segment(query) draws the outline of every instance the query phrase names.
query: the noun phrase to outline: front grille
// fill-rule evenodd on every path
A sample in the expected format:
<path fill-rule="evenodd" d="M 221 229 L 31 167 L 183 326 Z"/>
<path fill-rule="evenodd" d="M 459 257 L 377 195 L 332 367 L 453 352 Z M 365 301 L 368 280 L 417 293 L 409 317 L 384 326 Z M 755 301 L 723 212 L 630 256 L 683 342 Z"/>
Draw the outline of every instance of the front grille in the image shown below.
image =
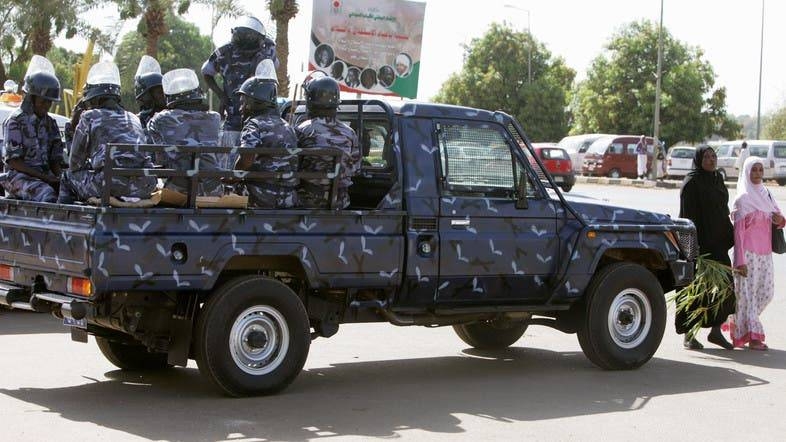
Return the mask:
<path fill-rule="evenodd" d="M 698 247 L 696 231 L 694 227 L 685 228 L 683 227 L 674 231 L 677 238 L 677 241 L 683 254 L 687 260 L 694 261 L 698 256 L 699 249 Z"/>

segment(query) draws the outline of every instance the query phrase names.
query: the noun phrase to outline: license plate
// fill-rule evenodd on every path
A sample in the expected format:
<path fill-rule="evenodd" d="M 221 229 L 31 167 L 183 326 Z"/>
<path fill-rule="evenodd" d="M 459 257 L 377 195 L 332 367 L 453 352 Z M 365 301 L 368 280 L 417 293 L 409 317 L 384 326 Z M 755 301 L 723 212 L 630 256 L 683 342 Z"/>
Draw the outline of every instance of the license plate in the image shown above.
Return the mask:
<path fill-rule="evenodd" d="M 562 183 L 560 182 L 564 182 L 564 178 L 560 176 L 555 176 L 557 177 L 553 177 L 555 182 Z"/>
<path fill-rule="evenodd" d="M 80 328 L 85 329 L 86 329 L 87 325 L 86 319 L 85 318 L 77 320 L 72 318 L 64 317 L 63 320 L 63 324 L 67 326 Z"/>

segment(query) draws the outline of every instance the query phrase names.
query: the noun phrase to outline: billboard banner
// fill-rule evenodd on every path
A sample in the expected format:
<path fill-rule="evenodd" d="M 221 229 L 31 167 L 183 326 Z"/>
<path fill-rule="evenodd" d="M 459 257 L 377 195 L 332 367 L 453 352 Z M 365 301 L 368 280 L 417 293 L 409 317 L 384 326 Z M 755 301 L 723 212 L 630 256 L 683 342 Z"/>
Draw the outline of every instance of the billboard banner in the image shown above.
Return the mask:
<path fill-rule="evenodd" d="M 321 71 L 337 80 L 344 91 L 368 94 L 380 94 L 414 98 L 417 94 L 425 3 L 405 0 L 314 0 L 309 58 L 309 70 Z"/>

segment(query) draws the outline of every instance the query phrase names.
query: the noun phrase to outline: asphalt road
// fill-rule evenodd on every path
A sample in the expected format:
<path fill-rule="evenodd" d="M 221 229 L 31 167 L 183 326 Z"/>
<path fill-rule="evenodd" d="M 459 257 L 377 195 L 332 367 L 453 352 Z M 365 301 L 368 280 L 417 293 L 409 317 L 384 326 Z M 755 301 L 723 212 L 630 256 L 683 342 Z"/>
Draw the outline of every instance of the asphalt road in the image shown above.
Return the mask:
<path fill-rule="evenodd" d="M 419 440 L 784 440 L 786 421 L 781 417 L 786 405 L 786 323 L 781 319 L 786 305 L 786 276 L 777 276 L 776 298 L 762 316 L 771 351 L 723 350 L 710 345 L 704 351 L 685 351 L 672 327 L 673 306 L 663 343 L 654 358 L 638 371 L 608 372 L 596 368 L 582 354 L 575 336 L 533 325 L 515 346 L 506 351 L 482 352 L 467 348 L 449 328 L 430 329 L 376 324 L 343 326 L 334 338 L 314 340 L 305 370 L 285 392 L 272 397 L 230 399 L 219 396 L 192 365 L 159 373 L 133 374 L 117 370 L 100 355 L 93 341 L 86 345 L 71 342 L 67 330 L 47 315 L 0 310 L 0 440 L 6 441 L 263 440 L 366 440 L 380 438 Z M 676 190 L 580 185 L 570 193 L 577 197 L 676 214 L 678 194 Z M 786 207 L 786 188 L 771 188 L 782 207 Z M 786 269 L 786 256 L 776 256 L 776 269 Z"/>

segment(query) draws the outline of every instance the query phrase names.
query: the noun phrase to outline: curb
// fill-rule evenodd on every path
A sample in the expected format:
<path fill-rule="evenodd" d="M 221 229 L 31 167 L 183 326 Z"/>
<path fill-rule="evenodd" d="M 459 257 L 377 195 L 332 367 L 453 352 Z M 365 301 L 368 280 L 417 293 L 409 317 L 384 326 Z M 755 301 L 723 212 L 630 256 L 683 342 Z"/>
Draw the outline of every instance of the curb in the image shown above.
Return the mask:
<path fill-rule="evenodd" d="M 598 177 L 576 175 L 576 183 L 596 184 L 605 185 L 618 185 L 645 188 L 662 188 L 671 189 L 680 188 L 682 185 L 682 180 L 659 180 L 657 181 L 649 179 L 639 180 L 640 179 L 620 178 Z M 728 189 L 736 189 L 738 183 L 734 182 L 726 182 L 725 184 Z"/>

